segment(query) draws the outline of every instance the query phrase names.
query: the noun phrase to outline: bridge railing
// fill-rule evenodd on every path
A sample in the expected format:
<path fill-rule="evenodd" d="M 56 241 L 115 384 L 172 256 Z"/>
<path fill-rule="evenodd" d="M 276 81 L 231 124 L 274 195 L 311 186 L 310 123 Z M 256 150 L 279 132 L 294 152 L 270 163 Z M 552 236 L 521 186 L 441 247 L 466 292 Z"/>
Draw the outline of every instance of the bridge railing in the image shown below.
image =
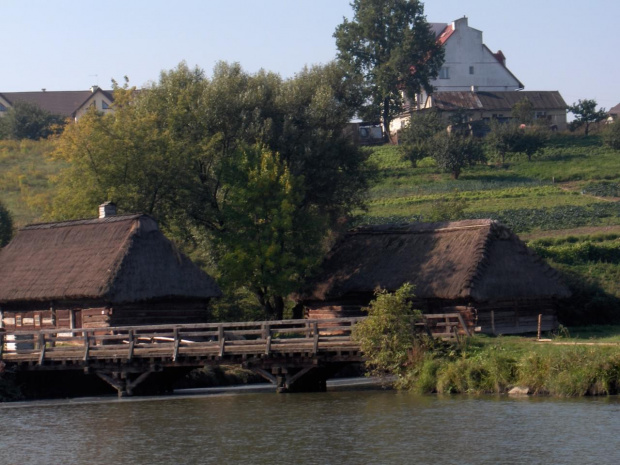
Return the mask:
<path fill-rule="evenodd" d="M 208 356 L 223 357 L 227 355 L 269 355 L 275 353 L 309 352 L 315 354 L 321 351 L 338 350 L 355 350 L 359 346 L 351 339 L 352 328 L 364 318 L 340 318 L 332 319 L 193 324 L 134 326 L 102 328 L 50 329 L 35 331 L 16 331 L 8 333 L 0 333 L 0 360 L 44 363 L 46 361 L 88 360 L 93 359 L 126 359 L 154 357 L 176 359 L 181 356 Z"/>

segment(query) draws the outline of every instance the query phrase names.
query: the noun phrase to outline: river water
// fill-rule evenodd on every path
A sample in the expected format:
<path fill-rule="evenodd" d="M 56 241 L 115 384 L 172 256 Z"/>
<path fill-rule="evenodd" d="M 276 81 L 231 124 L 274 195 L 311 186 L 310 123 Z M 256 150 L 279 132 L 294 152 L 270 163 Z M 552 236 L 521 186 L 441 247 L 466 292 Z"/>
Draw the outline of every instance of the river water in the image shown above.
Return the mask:
<path fill-rule="evenodd" d="M 0 404 L 0 465 L 196 464 L 596 464 L 620 464 L 620 398 L 565 399 L 446 396 L 420 396 L 376 388 L 363 390 L 349 387 L 323 393 L 278 395 L 270 391 L 204 391 L 200 394 L 153 398 L 116 399 L 106 398 Z"/>

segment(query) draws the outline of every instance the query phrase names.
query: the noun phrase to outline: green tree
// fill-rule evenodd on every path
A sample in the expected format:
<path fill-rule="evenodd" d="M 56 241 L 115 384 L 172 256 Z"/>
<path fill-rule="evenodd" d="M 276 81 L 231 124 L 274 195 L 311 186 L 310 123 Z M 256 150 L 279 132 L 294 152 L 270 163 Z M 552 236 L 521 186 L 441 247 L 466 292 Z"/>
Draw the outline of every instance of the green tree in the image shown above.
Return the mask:
<path fill-rule="evenodd" d="M 432 92 L 431 81 L 436 78 L 444 60 L 444 48 L 439 44 L 426 19 L 422 2 L 415 0 L 354 0 L 351 4 L 354 14 L 351 21 L 345 18 L 335 31 L 334 35 L 340 61 L 346 65 L 352 74 L 364 77 L 369 105 L 362 112 L 365 118 L 381 119 L 385 134 L 389 136 L 389 125 L 394 116 L 402 111 L 403 94 L 411 99 L 423 90 L 428 93 Z"/>
<path fill-rule="evenodd" d="M 503 123 L 493 119 L 490 124 L 491 131 L 487 135 L 485 139 L 485 143 L 488 148 L 498 154 L 503 165 L 507 153 L 525 153 L 530 161 L 533 155 L 544 147 L 548 138 L 548 133 L 546 129 L 540 126 L 524 127 L 520 127 L 519 122 L 515 120 Z"/>
<path fill-rule="evenodd" d="M 26 139 L 37 140 L 47 138 L 61 132 L 66 123 L 65 119 L 62 116 L 53 114 L 33 104 L 26 102 L 18 101 L 7 111 L 5 116 L 0 119 L 0 136 L 4 139 L 12 139 L 19 140 Z"/>
<path fill-rule="evenodd" d="M 603 132 L 603 139 L 605 144 L 611 148 L 616 150 L 620 150 L 620 120 L 617 120 L 612 123 L 606 126 Z"/>
<path fill-rule="evenodd" d="M 604 108 L 596 110 L 597 102 L 593 99 L 585 99 L 583 100 L 579 99 L 577 103 L 573 103 L 573 105 L 569 106 L 568 111 L 574 114 L 575 119 L 572 125 L 574 127 L 578 127 L 585 126 L 585 135 L 588 136 L 591 123 L 592 124 L 601 121 L 607 117 L 607 114 Z"/>
<path fill-rule="evenodd" d="M 256 295 L 267 316 L 282 320 L 285 303 L 283 298 L 299 287 L 302 279 L 317 261 L 322 252 L 321 241 L 324 236 L 326 222 L 316 211 L 302 208 L 303 194 L 303 178 L 296 178 L 277 155 L 267 149 L 256 146 L 245 150 L 236 160 L 230 182 L 229 194 L 224 208 L 225 230 L 219 236 L 219 241 L 224 247 L 225 252 L 221 262 L 222 267 L 226 272 L 222 279 L 235 287 L 246 286 Z"/>
<path fill-rule="evenodd" d="M 463 168 L 477 164 L 486 161 L 480 142 L 472 136 L 464 136 L 456 134 L 451 134 L 442 131 L 433 138 L 432 145 L 432 149 L 433 157 L 438 166 L 444 170 L 451 173 L 454 179 L 458 179 Z"/>
<path fill-rule="evenodd" d="M 0 247 L 4 246 L 11 240 L 13 233 L 13 221 L 12 216 L 9 211 L 0 201 Z"/>
<path fill-rule="evenodd" d="M 371 173 L 366 164 L 367 156 L 343 135 L 343 129 L 354 112 L 359 93 L 354 82 L 344 79 L 343 70 L 334 64 L 305 69 L 293 78 L 284 81 L 275 74 L 262 71 L 249 75 L 237 64 L 218 63 L 210 80 L 198 68 L 190 69 L 183 62 L 176 69 L 162 73 L 159 80 L 138 93 L 127 85 L 115 87 L 115 111 L 104 115 L 91 112 L 67 129 L 59 139 L 56 156 L 68 162 L 68 168 L 59 178 L 59 193 L 52 205 L 52 217 L 57 218 L 88 217 L 103 200 L 114 200 L 120 211 L 145 212 L 155 216 L 168 234 L 196 254 L 218 274 L 232 276 L 235 283 L 251 289 L 269 316 L 281 315 L 281 301 L 295 278 L 299 275 L 331 229 L 340 227 L 341 219 L 363 205 Z M 285 170 L 295 188 L 294 196 L 295 213 L 290 221 L 263 213 L 264 234 L 271 220 L 278 223 L 277 232 L 288 240 L 280 248 L 260 248 L 252 241 L 249 228 L 241 219 L 259 205 L 250 196 L 246 186 L 257 162 L 249 148 L 258 143 L 268 153 L 278 154 L 276 166 Z M 259 251 L 264 254 L 253 262 L 253 270 L 268 263 L 288 271 L 279 273 L 241 273 L 231 260 L 222 260 L 226 256 L 242 256 L 244 246 L 246 258 Z M 271 186 L 259 186 L 278 199 L 283 195 L 275 181 Z M 321 231 L 315 234 L 302 218 L 312 218 Z M 308 234 L 302 237 L 292 231 L 283 236 L 284 226 Z M 301 268 L 291 273 L 291 254 L 297 254 L 295 265 Z M 301 243 L 296 248 L 290 245 L 293 238 Z M 278 286 L 273 279 L 283 280 Z"/>
<path fill-rule="evenodd" d="M 411 300 L 414 296 L 412 284 L 406 283 L 393 293 L 383 290 L 377 290 L 375 299 L 371 301 L 367 309 L 368 317 L 356 325 L 353 332 L 353 339 L 358 342 L 366 358 L 366 365 L 373 374 L 391 374 L 403 376 L 408 358 L 408 351 L 413 347 L 416 338 L 415 331 L 415 323 L 421 319 L 421 312 L 414 309 Z"/>
<path fill-rule="evenodd" d="M 525 98 L 514 104 L 511 110 L 511 114 L 514 119 L 520 124 L 530 125 L 533 124 L 535 115 L 533 103 L 527 98 Z"/>
<path fill-rule="evenodd" d="M 418 161 L 430 156 L 432 156 L 432 138 L 441 131 L 446 129 L 446 125 L 442 120 L 439 112 L 433 110 L 426 112 L 413 112 L 410 119 L 405 128 L 401 130 L 399 137 L 399 150 L 402 158 L 411 162 L 412 166 L 415 167 Z"/>

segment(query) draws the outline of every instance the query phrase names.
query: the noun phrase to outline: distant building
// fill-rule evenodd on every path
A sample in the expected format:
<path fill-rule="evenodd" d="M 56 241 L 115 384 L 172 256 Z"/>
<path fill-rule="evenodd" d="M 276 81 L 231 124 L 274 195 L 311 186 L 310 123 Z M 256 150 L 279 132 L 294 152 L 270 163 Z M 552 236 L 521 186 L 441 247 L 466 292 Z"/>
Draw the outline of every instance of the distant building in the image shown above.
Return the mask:
<path fill-rule="evenodd" d="M 437 79 L 431 82 L 437 92 L 452 91 L 476 90 L 496 92 L 503 91 L 512 91 L 525 88 L 523 84 L 506 66 L 506 58 L 501 50 L 494 53 L 483 42 L 483 32 L 468 26 L 468 17 L 463 17 L 449 24 L 439 23 L 432 23 L 431 27 L 435 31 L 438 41 L 443 45 L 445 53 L 445 60 Z"/>
<path fill-rule="evenodd" d="M 607 121 L 616 121 L 619 119 L 620 115 L 620 104 L 618 104 L 610 109 L 608 112 L 609 116 Z"/>
<path fill-rule="evenodd" d="M 110 90 L 103 90 L 97 86 L 93 86 L 90 90 L 82 91 L 48 91 L 44 90 L 33 92 L 4 92 L 0 93 L 0 117 L 4 116 L 8 110 L 17 102 L 24 102 L 32 104 L 53 114 L 77 120 L 91 107 L 95 108 L 99 111 L 105 113 L 111 111 L 111 106 L 113 102 L 113 92 Z"/>
<path fill-rule="evenodd" d="M 405 99 L 403 113 L 391 121 L 390 133 L 396 133 L 408 123 L 411 113 L 415 111 L 422 111 L 434 108 L 441 111 L 446 118 L 458 110 L 465 110 L 469 121 L 485 120 L 494 117 L 502 119 L 510 119 L 512 105 L 527 97 L 534 104 L 535 117 L 547 120 L 549 125 L 560 130 L 566 129 L 566 104 L 558 91 L 535 91 L 523 92 L 524 84 L 506 67 L 506 58 L 502 51 L 493 52 L 483 41 L 482 31 L 469 27 L 467 16 L 448 23 L 431 23 L 431 27 L 440 43 L 444 46 L 445 60 L 437 79 L 431 82 L 435 91 L 430 94 L 423 92 L 415 96 L 414 101 Z"/>

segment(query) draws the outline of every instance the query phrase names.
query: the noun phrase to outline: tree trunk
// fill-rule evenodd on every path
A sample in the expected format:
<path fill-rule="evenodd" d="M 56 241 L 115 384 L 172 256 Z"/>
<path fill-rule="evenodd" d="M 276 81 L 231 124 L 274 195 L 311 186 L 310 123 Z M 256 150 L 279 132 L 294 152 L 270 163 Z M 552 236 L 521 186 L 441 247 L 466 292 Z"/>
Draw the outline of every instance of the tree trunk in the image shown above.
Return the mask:
<path fill-rule="evenodd" d="M 383 102 L 382 121 L 383 128 L 384 134 L 384 140 L 389 143 L 392 143 L 390 132 L 390 119 L 389 115 L 390 105 L 389 98 L 385 98 Z"/>
<path fill-rule="evenodd" d="M 283 297 L 279 296 L 275 296 L 277 297 L 274 297 L 274 305 L 273 303 L 274 316 L 276 320 L 282 320 L 283 318 L 284 305 L 284 301 Z"/>

